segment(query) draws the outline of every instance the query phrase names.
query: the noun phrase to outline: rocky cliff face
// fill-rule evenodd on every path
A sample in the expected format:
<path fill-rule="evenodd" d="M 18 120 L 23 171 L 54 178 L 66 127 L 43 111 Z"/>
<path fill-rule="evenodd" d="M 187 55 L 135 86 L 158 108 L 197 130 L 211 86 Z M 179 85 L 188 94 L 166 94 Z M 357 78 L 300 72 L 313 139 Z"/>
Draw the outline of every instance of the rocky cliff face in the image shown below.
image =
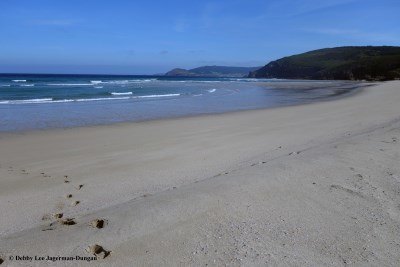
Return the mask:
<path fill-rule="evenodd" d="M 261 78 L 307 79 L 347 80 L 388 80 L 400 78 L 400 47 L 379 46 L 381 47 L 363 46 L 365 47 L 340 47 L 316 50 L 301 54 L 283 58 L 269 63 L 263 67 L 255 71 L 249 73 L 248 77 Z"/>

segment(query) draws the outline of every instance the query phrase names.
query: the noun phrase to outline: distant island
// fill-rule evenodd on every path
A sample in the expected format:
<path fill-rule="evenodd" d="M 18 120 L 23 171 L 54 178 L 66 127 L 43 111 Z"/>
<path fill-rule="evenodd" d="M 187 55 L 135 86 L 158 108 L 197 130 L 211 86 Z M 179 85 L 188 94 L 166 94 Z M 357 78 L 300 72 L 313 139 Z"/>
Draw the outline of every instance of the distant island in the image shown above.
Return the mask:
<path fill-rule="evenodd" d="M 271 62 L 259 69 L 251 72 L 248 76 L 250 78 L 271 78 L 294 79 L 338 80 L 363 80 L 378 81 L 400 79 L 400 47 L 386 46 L 351 46 L 347 47 L 325 48 L 283 58 Z"/>
<path fill-rule="evenodd" d="M 165 76 L 196 77 L 246 77 L 249 73 L 261 68 L 262 67 L 241 67 L 219 66 L 204 66 L 196 68 L 187 70 L 187 69 L 176 68 L 166 73 Z"/>

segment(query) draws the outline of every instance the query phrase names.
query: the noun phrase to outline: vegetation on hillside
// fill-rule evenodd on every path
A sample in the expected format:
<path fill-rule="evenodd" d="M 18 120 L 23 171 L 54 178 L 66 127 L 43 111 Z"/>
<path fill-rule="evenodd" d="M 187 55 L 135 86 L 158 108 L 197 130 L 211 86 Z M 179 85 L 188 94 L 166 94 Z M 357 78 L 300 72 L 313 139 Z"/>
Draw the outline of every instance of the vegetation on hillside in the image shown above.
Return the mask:
<path fill-rule="evenodd" d="M 250 72 L 249 77 L 260 78 L 275 78 L 298 79 L 316 79 L 339 80 L 385 80 L 400 79 L 400 47 L 382 46 L 367 46 L 357 47 L 342 47 L 321 49 L 283 58 L 269 63 L 256 71 Z"/>

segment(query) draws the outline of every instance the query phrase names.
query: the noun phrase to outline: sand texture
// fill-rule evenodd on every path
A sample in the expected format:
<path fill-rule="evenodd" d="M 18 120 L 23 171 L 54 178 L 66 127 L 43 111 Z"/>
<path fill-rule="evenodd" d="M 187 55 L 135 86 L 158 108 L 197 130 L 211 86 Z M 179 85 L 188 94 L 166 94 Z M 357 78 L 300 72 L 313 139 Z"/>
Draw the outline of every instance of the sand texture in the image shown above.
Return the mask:
<path fill-rule="evenodd" d="M 332 101 L 289 107 L 116 125 L 0 134 L 0 256 L 6 266 L 80 265 L 95 266 L 263 266 L 400 266 L 400 81 L 392 81 L 371 86 L 352 96 Z M 9 261 L 9 255 L 50 256 L 97 256 L 97 262 Z"/>

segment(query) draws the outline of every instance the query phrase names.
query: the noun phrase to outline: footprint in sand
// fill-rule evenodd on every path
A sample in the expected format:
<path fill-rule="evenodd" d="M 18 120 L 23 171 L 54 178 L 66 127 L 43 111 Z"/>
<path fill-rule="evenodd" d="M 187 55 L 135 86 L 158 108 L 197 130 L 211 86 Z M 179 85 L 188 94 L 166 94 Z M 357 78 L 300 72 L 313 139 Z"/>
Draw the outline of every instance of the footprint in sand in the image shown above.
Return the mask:
<path fill-rule="evenodd" d="M 387 141 L 385 140 L 380 142 L 391 144 L 389 143 L 396 143 L 397 142 L 397 138 L 396 137 L 392 137 L 391 141 Z"/>
<path fill-rule="evenodd" d="M 74 225 L 77 223 L 74 220 L 74 218 L 68 218 L 64 219 L 58 219 L 58 221 L 60 224 L 70 226 L 70 225 Z"/>
<path fill-rule="evenodd" d="M 101 246 L 97 244 L 93 244 L 95 245 L 89 246 L 86 251 L 96 256 L 101 254 L 103 255 L 103 259 L 110 255 L 111 251 L 108 251 L 106 250 Z"/>
<path fill-rule="evenodd" d="M 78 190 L 79 190 L 85 185 L 81 184 L 79 185 L 77 185 L 79 186 L 75 188 Z"/>
<path fill-rule="evenodd" d="M 63 217 L 63 213 L 57 213 L 53 215 L 55 217 L 53 218 L 60 219 Z"/>
<path fill-rule="evenodd" d="M 361 193 L 348 188 L 344 187 L 340 185 L 331 185 L 330 187 L 331 189 L 340 190 L 349 194 L 355 196 L 365 199 L 366 197 Z"/>
<path fill-rule="evenodd" d="M 72 206 L 76 206 L 80 204 L 80 201 L 75 201 L 71 203 Z"/>
<path fill-rule="evenodd" d="M 0 266 L 4 261 L 1 257 L 0 260 Z"/>
<path fill-rule="evenodd" d="M 98 229 L 102 229 L 105 225 L 106 221 L 102 219 L 96 219 L 92 221 L 91 220 L 90 225 L 93 227 Z"/>
<path fill-rule="evenodd" d="M 73 195 L 71 194 L 67 194 L 66 197 L 68 199 L 72 198 Z"/>
<path fill-rule="evenodd" d="M 261 162 L 251 164 L 250 166 L 254 166 L 264 164 L 268 162 L 264 161 L 259 161 Z"/>

